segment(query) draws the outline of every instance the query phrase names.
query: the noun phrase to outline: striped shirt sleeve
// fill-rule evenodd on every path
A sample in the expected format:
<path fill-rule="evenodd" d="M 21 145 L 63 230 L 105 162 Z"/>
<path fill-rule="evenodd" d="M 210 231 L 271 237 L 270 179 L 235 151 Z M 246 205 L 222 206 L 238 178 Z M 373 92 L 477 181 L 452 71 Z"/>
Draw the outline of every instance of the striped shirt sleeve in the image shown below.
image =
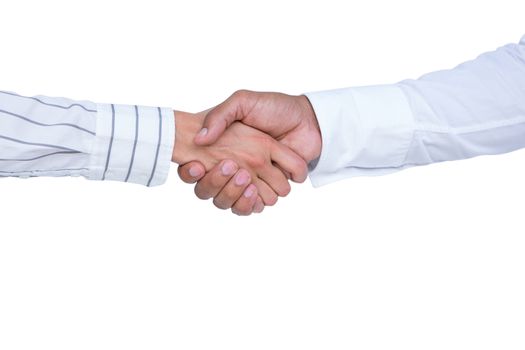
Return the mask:
<path fill-rule="evenodd" d="M 161 185 L 166 181 L 169 171 L 175 136 L 174 114 L 171 108 L 109 104 L 99 104 L 88 101 L 74 101 L 66 98 L 39 96 L 22 96 L 12 92 L 0 91 L 0 177 L 69 176 L 82 176 L 91 180 L 108 180 L 128 182 L 150 186 Z"/>

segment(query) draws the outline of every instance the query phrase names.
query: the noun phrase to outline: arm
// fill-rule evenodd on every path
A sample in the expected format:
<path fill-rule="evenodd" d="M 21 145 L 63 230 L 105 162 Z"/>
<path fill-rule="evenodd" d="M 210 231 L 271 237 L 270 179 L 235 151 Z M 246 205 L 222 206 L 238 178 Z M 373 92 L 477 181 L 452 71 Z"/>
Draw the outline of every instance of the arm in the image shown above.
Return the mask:
<path fill-rule="evenodd" d="M 209 112 L 204 123 L 207 133 L 196 138 L 198 145 L 214 142 L 227 126 L 237 120 L 267 132 L 292 148 L 309 163 L 310 177 L 315 187 L 353 176 L 387 174 L 416 165 L 422 165 L 440 161 L 461 159 L 484 154 L 498 154 L 525 147 L 525 56 L 525 36 L 519 44 L 510 44 L 482 55 L 453 69 L 428 74 L 417 80 L 407 80 L 391 85 L 360 87 L 310 93 L 306 94 L 313 110 L 309 110 L 302 97 L 272 93 L 238 92 Z M 186 182 L 199 180 L 190 175 L 189 169 L 199 164 L 189 163 L 178 170 Z M 208 192 L 212 186 L 205 177 L 198 184 L 206 184 Z"/>
<path fill-rule="evenodd" d="M 505 153 L 525 147 L 525 36 L 519 44 L 509 44 L 449 70 L 440 71 L 427 74 L 416 80 L 406 80 L 390 85 L 351 88 L 307 94 L 315 110 L 323 137 L 323 149 L 317 164 L 311 167 L 310 175 L 313 184 L 317 186 L 353 176 L 386 174 L 417 165 L 421 165 L 450 160 L 456 160 L 482 155 Z"/>
<path fill-rule="evenodd" d="M 238 209 L 239 213 L 243 213 L 257 201 L 269 205 L 275 204 L 278 196 L 286 196 L 290 189 L 287 179 L 280 169 L 304 179 L 306 175 L 306 164 L 301 158 L 268 136 L 244 125 L 233 126 L 221 141 L 209 147 L 197 147 L 192 141 L 202 124 L 205 113 L 195 114 L 175 112 L 169 108 L 105 104 L 41 96 L 28 97 L 9 92 L 0 92 L 0 177 L 69 176 L 81 175 L 91 180 L 110 180 L 128 182 L 151 186 L 160 185 L 166 181 L 171 161 L 179 163 L 197 159 L 209 170 L 223 159 L 230 158 L 245 168 L 234 182 L 234 190 L 229 194 L 249 194 L 249 200 L 241 200 Z"/>
<path fill-rule="evenodd" d="M 120 105 L 98 104 L 88 101 L 75 101 L 63 98 L 41 96 L 27 97 L 9 92 L 0 92 L 0 176 L 28 177 L 33 176 L 69 176 L 80 175 L 92 180 L 115 180 L 153 186 L 164 183 L 168 175 L 174 142 L 174 124 L 173 111 L 168 108 Z"/>

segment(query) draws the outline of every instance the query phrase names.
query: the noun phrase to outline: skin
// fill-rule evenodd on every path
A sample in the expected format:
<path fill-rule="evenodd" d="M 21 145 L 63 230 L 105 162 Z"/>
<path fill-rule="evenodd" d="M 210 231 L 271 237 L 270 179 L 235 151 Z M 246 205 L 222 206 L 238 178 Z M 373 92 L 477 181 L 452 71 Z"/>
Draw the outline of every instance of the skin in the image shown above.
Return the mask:
<path fill-rule="evenodd" d="M 181 164 L 185 164 L 195 159 L 199 159 L 199 166 L 208 173 L 205 180 L 196 186 L 196 195 L 202 199 L 214 198 L 214 204 L 221 209 L 235 208 L 235 212 L 240 215 L 249 215 L 256 206 L 273 205 L 277 202 L 278 196 L 285 196 L 291 191 L 286 173 L 298 180 L 305 181 L 307 174 L 307 164 L 301 157 L 284 145 L 278 142 L 265 133 L 241 123 L 234 123 L 224 132 L 219 140 L 207 145 L 197 145 L 194 141 L 195 136 L 204 124 L 206 112 L 195 114 L 183 112 L 175 112 L 176 134 L 172 157 L 172 161 Z M 220 185 L 221 191 L 214 191 Z"/>
<path fill-rule="evenodd" d="M 322 140 L 319 125 L 314 111 L 306 96 L 295 96 L 270 92 L 257 92 L 242 90 L 236 92 L 225 101 L 208 112 L 203 123 L 203 128 L 194 139 L 196 145 L 210 145 L 217 141 L 231 126 L 239 122 L 265 132 L 279 142 L 294 151 L 307 163 L 319 157 L 322 149 Z M 232 210 L 235 214 L 238 209 L 235 204 L 238 198 L 229 188 L 229 182 L 234 175 L 217 179 L 217 168 L 206 173 L 203 165 L 195 160 L 179 166 L 179 174 L 182 180 L 188 183 L 197 183 L 195 190 L 198 196 L 202 192 L 213 194 L 215 198 L 220 197 L 222 203 L 233 203 Z M 264 208 L 264 204 L 257 200 L 251 212 L 261 212 Z M 293 180 L 299 182 L 304 179 L 295 177 L 284 168 L 282 170 Z M 243 165 L 239 164 L 239 171 L 243 170 Z M 243 215 L 247 215 L 247 211 L 243 211 Z M 283 164 L 277 164 L 279 168 Z"/>

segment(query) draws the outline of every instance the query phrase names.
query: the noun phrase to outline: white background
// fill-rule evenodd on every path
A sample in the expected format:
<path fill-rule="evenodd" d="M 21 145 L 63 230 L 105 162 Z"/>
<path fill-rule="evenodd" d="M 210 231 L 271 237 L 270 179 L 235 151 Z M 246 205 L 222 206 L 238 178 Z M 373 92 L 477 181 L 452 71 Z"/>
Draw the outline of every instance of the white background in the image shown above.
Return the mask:
<path fill-rule="evenodd" d="M 192 187 L 178 180 L 174 164 L 167 184 L 154 188 L 114 182 L 98 182 L 77 178 L 1 179 L 0 184 L 0 349 L 231 349 L 523 349 L 525 345 L 525 232 L 523 220 L 525 191 L 525 152 L 518 151 L 511 154 L 429 165 L 382 177 L 356 178 L 313 190 L 310 184 L 294 186 L 291 194 L 261 215 L 242 219 L 195 198 Z M 195 112 L 211 107 L 239 88 L 297 93 L 349 86 L 391 83 L 455 65 L 510 42 L 517 42 L 525 32 L 523 1 L 326 1 L 113 1 L 4 1 L 0 6 L 1 53 L 0 62 L 1 88 L 28 95 L 41 94 L 104 102 L 167 106 Z"/>

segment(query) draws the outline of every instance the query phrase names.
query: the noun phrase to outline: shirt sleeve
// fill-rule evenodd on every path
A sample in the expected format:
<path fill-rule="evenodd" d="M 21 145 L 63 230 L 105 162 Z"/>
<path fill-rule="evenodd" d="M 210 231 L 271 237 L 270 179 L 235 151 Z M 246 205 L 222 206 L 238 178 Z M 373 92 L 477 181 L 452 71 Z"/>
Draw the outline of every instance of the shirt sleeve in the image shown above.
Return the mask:
<path fill-rule="evenodd" d="M 418 165 L 469 158 L 474 156 L 506 153 L 525 147 L 525 35 L 518 44 L 508 44 L 449 70 L 439 71 L 427 74 L 416 80 L 405 80 L 396 84 L 347 88 L 306 94 L 314 109 L 321 129 L 323 145 L 320 157 L 310 165 L 310 176 L 313 186 L 319 186 L 353 176 L 383 175 Z"/>
<path fill-rule="evenodd" d="M 66 98 L 39 96 L 28 97 L 5 91 L 0 91 L 0 177 L 69 176 L 82 176 L 91 180 L 109 180 L 127 182 L 151 186 L 164 184 L 168 176 L 175 138 L 175 123 L 173 111 L 169 108 L 95 103 L 88 101 L 74 101 Z"/>

